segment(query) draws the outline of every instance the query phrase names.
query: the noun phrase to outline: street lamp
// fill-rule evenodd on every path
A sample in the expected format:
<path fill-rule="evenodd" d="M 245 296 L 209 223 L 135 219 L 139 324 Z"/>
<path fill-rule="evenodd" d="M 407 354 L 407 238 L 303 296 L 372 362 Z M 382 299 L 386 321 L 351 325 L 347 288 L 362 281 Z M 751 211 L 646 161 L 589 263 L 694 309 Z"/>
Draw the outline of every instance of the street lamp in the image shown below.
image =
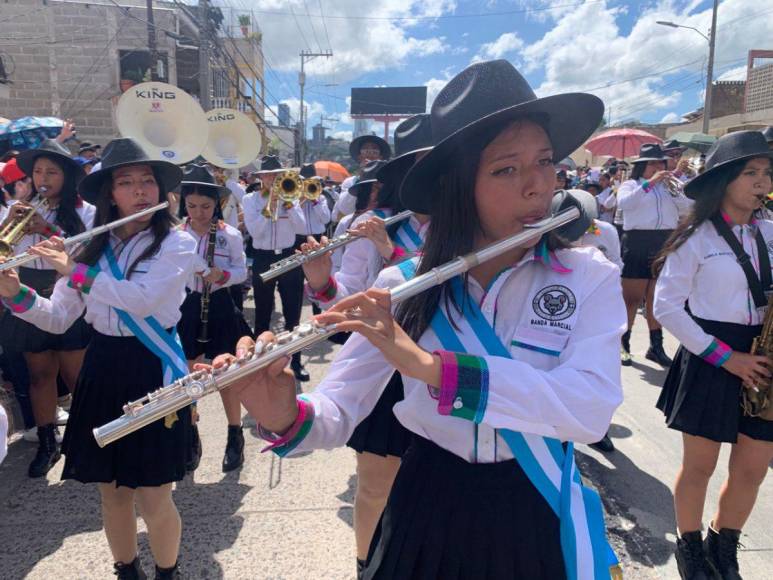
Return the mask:
<path fill-rule="evenodd" d="M 708 135 L 710 123 L 713 72 L 716 32 L 718 4 L 718 0 L 714 0 L 713 4 L 712 23 L 708 36 L 696 28 L 667 21 L 656 21 L 656 24 L 673 28 L 683 28 L 695 31 L 707 41 L 709 45 L 709 57 L 707 69 L 707 74 L 704 104 L 702 132 Z"/>

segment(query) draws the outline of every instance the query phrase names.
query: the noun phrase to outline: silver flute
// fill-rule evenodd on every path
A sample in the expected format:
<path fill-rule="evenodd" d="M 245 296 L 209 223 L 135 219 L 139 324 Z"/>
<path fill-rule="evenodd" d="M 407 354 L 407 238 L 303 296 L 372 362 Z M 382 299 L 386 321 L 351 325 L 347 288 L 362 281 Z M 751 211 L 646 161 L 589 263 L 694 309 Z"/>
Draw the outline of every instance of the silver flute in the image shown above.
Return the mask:
<path fill-rule="evenodd" d="M 90 240 L 96 236 L 126 224 L 146 215 L 168 208 L 168 202 L 164 202 L 148 208 L 147 208 L 136 213 L 103 225 L 95 227 L 76 235 L 62 240 L 65 248 L 73 246 Z M 11 258 L 0 264 L 0 272 L 23 265 L 23 264 L 41 258 L 28 252 L 24 252 Z"/>
<path fill-rule="evenodd" d="M 260 278 L 264 283 L 296 268 L 327 253 L 337 249 L 351 242 L 363 238 L 347 232 L 332 239 L 326 245 L 309 252 L 296 254 L 276 262 L 271 265 L 269 270 L 260 274 Z M 414 213 L 408 209 L 384 220 L 384 226 L 388 227 L 393 224 L 404 220 L 410 217 Z"/>
<path fill-rule="evenodd" d="M 123 416 L 92 430 L 98 446 L 103 447 L 197 401 L 203 397 L 225 388 L 237 381 L 255 373 L 281 358 L 289 356 L 330 336 L 336 332 L 334 325 L 321 325 L 312 320 L 301 324 L 291 331 L 282 332 L 275 337 L 275 341 L 265 345 L 260 341 L 246 354 L 219 368 L 196 371 L 150 393 L 142 398 L 123 405 Z M 549 232 L 580 218 L 584 214 L 576 207 L 571 207 L 553 216 L 527 226 L 525 230 L 479 250 L 457 258 L 397 286 L 390 291 L 392 305 L 398 304 L 471 269 L 480 264 L 534 240 Z M 589 227 L 585 223 L 582 232 Z"/>

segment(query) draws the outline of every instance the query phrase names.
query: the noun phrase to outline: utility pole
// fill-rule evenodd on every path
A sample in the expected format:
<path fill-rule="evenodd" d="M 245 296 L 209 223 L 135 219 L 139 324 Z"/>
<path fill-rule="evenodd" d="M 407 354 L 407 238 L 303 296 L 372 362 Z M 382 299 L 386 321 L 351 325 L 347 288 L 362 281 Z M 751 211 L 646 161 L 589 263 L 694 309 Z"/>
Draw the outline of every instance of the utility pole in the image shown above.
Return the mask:
<path fill-rule="evenodd" d="M 158 55 L 156 39 L 156 34 L 153 11 L 153 0 L 147 0 L 146 4 L 147 8 L 147 23 L 148 45 L 150 66 L 151 80 L 154 81 L 159 81 L 158 68 Z"/>
<path fill-rule="evenodd" d="M 711 106 L 713 87 L 713 73 L 717 24 L 718 0 L 714 0 L 713 5 L 712 24 L 709 33 L 709 56 L 708 63 L 703 117 L 702 132 L 708 134 L 710 125 L 711 111 Z"/>
<path fill-rule="evenodd" d="M 332 50 L 328 50 L 324 52 L 317 53 L 305 50 L 300 52 L 301 62 L 301 70 L 299 74 L 300 96 L 299 118 L 300 133 L 299 148 L 300 146 L 299 158 L 301 166 L 304 163 L 306 150 L 306 129 L 304 105 L 305 69 L 305 63 L 312 60 L 317 57 L 324 57 L 328 58 L 333 56 Z"/>
<path fill-rule="evenodd" d="M 210 36 L 209 5 L 208 0 L 199 0 L 198 6 L 199 18 L 199 94 L 200 104 L 204 111 L 208 111 L 211 107 L 210 70 L 209 66 L 210 52 Z"/>

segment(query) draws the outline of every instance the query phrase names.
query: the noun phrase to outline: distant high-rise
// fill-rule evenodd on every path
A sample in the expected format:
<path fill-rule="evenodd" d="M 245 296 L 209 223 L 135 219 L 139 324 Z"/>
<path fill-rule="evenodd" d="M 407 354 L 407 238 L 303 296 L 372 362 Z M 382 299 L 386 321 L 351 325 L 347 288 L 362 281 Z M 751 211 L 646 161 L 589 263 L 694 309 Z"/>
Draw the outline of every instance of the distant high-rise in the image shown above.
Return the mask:
<path fill-rule="evenodd" d="M 370 124 L 368 119 L 355 119 L 354 124 L 354 128 L 353 137 L 358 137 L 370 133 Z"/>
<path fill-rule="evenodd" d="M 312 141 L 315 146 L 319 146 L 323 145 L 326 137 L 325 132 L 327 128 L 320 123 L 313 126 L 313 136 Z"/>
<path fill-rule="evenodd" d="M 290 125 L 290 110 L 289 105 L 281 102 L 278 106 L 278 123 L 280 126 L 289 127 Z"/>

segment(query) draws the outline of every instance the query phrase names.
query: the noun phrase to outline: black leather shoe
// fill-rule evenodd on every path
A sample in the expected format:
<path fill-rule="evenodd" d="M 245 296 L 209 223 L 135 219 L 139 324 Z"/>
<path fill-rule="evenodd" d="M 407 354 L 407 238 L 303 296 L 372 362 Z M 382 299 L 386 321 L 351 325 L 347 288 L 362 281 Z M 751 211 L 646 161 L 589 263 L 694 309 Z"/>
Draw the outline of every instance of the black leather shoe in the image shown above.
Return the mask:
<path fill-rule="evenodd" d="M 222 464 L 222 472 L 229 472 L 239 468 L 244 462 L 244 438 L 241 424 L 237 426 L 228 425 L 228 435 L 227 444 Z"/>
<path fill-rule="evenodd" d="M 192 473 L 198 468 L 202 454 L 202 446 L 198 430 L 197 425 L 191 425 L 191 434 L 190 447 L 188 457 L 186 464 L 186 472 Z"/>
<path fill-rule="evenodd" d="M 615 450 L 614 445 L 607 432 L 600 441 L 590 444 L 590 447 L 599 451 L 607 453 L 611 452 Z"/>
<path fill-rule="evenodd" d="M 183 578 L 178 566 L 177 562 L 173 567 L 169 568 L 161 568 L 156 565 L 155 570 L 155 580 L 175 580 Z"/>
<path fill-rule="evenodd" d="M 715 580 L 717 576 L 714 569 L 707 558 L 705 553 L 700 531 L 695 531 L 682 534 L 677 540 L 676 561 L 681 580 Z"/>
<path fill-rule="evenodd" d="M 146 580 L 147 576 L 142 569 L 138 555 L 131 563 L 125 564 L 120 562 L 114 563 L 114 573 L 118 578 L 120 580 Z"/>
<path fill-rule="evenodd" d="M 666 368 L 670 367 L 672 360 L 665 352 L 663 345 L 663 333 L 662 329 L 650 330 L 650 346 L 645 356 L 647 359 L 657 363 Z"/>
<path fill-rule="evenodd" d="M 291 368 L 293 372 L 296 379 L 301 382 L 307 382 L 310 380 L 310 376 L 302 363 L 293 361 Z"/>
<path fill-rule="evenodd" d="M 57 429 L 54 423 L 49 425 L 41 426 L 37 429 L 39 441 L 39 445 L 36 455 L 30 464 L 28 470 L 28 476 L 31 478 L 39 478 L 45 476 L 61 457 L 60 448 L 56 440 Z"/>
<path fill-rule="evenodd" d="M 742 580 L 739 570 L 737 555 L 739 544 L 740 530 L 736 530 L 724 528 L 717 532 L 710 527 L 704 542 L 704 548 L 708 560 L 717 571 L 722 580 Z"/>

